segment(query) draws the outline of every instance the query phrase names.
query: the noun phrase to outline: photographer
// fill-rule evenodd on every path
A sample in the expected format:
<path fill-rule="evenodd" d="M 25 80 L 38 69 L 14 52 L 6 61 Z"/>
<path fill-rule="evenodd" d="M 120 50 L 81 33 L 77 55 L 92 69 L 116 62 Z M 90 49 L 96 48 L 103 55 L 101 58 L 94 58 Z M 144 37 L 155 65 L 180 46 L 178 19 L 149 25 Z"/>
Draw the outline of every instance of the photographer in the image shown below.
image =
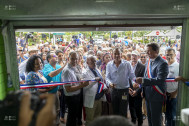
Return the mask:
<path fill-rule="evenodd" d="M 40 95 L 40 99 L 46 100 L 46 103 L 43 107 L 39 112 L 36 119 L 36 126 L 52 126 L 55 119 L 55 100 L 54 95 L 50 94 L 42 94 L 44 95 Z M 18 126 L 29 126 L 32 119 L 32 117 L 35 112 L 30 108 L 31 100 L 31 96 L 30 92 L 26 91 L 25 91 L 23 96 L 22 97 L 21 102 L 19 115 L 19 119 Z"/>

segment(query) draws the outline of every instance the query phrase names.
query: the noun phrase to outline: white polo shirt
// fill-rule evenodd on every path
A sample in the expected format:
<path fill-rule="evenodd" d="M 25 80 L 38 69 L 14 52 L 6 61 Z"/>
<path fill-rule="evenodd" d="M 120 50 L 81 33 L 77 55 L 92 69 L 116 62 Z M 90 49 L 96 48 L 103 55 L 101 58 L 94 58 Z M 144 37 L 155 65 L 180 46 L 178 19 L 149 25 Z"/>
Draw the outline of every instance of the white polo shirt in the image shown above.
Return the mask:
<path fill-rule="evenodd" d="M 175 61 L 175 62 L 170 65 L 169 66 L 169 73 L 167 77 L 168 78 L 174 78 L 178 76 L 179 74 L 179 63 Z M 178 88 L 178 82 L 166 82 L 167 88 L 167 92 L 170 93 L 176 91 Z"/>
<path fill-rule="evenodd" d="M 78 81 L 75 70 L 74 71 L 74 67 L 71 67 L 69 63 L 67 66 L 66 64 L 66 66 L 63 70 L 62 72 L 61 79 L 62 82 L 73 81 Z M 62 86 L 64 87 L 63 89 L 64 89 L 65 96 L 71 96 L 78 95 L 81 91 L 81 89 L 71 92 L 68 92 L 66 91 L 65 86 L 67 85 Z M 81 83 L 72 83 L 69 85 L 74 86 L 76 86 L 80 84 Z"/>

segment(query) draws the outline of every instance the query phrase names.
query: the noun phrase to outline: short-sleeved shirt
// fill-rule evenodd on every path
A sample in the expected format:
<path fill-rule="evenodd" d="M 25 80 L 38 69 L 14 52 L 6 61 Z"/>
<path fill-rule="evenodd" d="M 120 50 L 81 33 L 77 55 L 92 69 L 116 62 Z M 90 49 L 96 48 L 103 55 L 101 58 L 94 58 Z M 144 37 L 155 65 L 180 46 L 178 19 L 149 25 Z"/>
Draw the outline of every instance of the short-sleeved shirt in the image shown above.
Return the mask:
<path fill-rule="evenodd" d="M 43 74 L 46 79 L 47 79 L 48 83 L 53 82 L 61 82 L 61 77 L 62 71 L 57 75 L 53 77 L 50 77 L 49 74 L 51 72 L 59 69 L 60 67 L 61 69 L 61 66 L 57 64 L 56 65 L 56 69 L 54 69 L 49 63 L 45 65 L 43 69 Z M 59 87 L 58 85 L 57 87 L 53 89 L 50 91 L 48 92 L 51 93 L 56 93 Z"/>
<path fill-rule="evenodd" d="M 179 74 L 179 63 L 177 63 L 176 61 L 170 65 L 169 66 L 169 73 L 167 77 L 168 78 L 174 78 L 178 76 Z M 167 88 L 167 92 L 170 93 L 176 91 L 178 88 L 178 82 L 166 82 Z"/>
<path fill-rule="evenodd" d="M 71 67 L 71 66 L 69 63 L 64 69 L 62 73 L 62 81 L 79 81 L 79 80 L 76 75 L 77 74 L 75 69 L 77 68 L 75 67 Z M 81 91 L 81 89 L 80 89 L 76 91 L 71 92 L 67 92 L 65 88 L 66 85 L 64 85 L 64 92 L 66 96 L 73 96 L 79 94 Z M 79 83 L 71 83 L 71 86 L 75 86 L 80 84 Z"/>
<path fill-rule="evenodd" d="M 21 56 L 18 61 L 18 63 L 22 63 L 24 60 Z M 23 57 L 26 59 L 28 59 L 28 57 L 26 56 Z"/>

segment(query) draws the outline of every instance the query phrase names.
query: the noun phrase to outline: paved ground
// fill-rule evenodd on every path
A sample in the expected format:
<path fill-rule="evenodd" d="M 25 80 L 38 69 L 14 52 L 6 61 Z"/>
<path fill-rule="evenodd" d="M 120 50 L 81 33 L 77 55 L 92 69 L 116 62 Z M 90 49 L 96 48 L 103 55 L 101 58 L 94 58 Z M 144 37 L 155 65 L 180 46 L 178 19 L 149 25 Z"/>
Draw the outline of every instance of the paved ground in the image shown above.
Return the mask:
<path fill-rule="evenodd" d="M 146 118 L 143 123 L 143 126 L 148 126 L 148 123 Z M 61 123 L 60 126 L 67 126 L 65 124 Z M 130 120 L 130 114 L 129 112 L 128 117 Z M 65 119 L 67 117 L 67 113 L 66 115 Z"/>

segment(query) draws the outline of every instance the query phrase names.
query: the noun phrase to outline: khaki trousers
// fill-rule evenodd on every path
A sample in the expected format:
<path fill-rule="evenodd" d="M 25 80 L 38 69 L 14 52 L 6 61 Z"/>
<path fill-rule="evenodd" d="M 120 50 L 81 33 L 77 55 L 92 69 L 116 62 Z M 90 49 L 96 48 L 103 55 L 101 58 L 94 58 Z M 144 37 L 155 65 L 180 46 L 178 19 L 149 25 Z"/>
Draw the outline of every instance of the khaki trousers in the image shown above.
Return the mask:
<path fill-rule="evenodd" d="M 102 108 L 102 101 L 96 100 L 95 100 L 93 108 L 91 108 L 85 107 L 86 119 L 86 126 L 96 118 L 96 117 L 101 116 Z"/>

